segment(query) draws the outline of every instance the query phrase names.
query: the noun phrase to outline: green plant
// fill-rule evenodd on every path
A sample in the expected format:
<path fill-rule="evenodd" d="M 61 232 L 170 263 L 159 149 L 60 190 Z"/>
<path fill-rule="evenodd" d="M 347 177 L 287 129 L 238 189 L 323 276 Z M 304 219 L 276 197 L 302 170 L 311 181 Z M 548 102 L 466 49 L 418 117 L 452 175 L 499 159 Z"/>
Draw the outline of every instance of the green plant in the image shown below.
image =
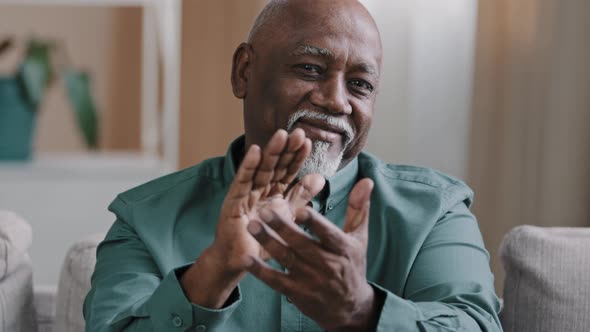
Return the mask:
<path fill-rule="evenodd" d="M 24 58 L 18 74 L 25 98 L 31 106 L 31 110 L 36 111 L 41 102 L 48 87 L 55 82 L 56 78 L 62 78 L 69 102 L 74 112 L 78 127 L 87 147 L 91 149 L 96 149 L 98 145 L 98 124 L 97 110 L 91 89 L 91 79 L 87 72 L 74 69 L 69 60 L 64 46 L 55 42 L 33 39 L 28 42 Z M 10 42 L 0 43 L 0 53 L 10 46 Z"/>

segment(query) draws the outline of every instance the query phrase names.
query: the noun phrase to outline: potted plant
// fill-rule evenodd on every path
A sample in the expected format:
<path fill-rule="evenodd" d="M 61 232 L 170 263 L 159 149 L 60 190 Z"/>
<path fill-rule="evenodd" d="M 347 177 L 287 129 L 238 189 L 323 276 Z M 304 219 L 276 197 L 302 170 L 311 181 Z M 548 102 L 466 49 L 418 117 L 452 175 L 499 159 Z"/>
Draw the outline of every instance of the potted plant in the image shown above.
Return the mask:
<path fill-rule="evenodd" d="M 80 133 L 89 149 L 96 149 L 98 140 L 98 124 L 97 111 L 90 87 L 90 79 L 88 73 L 73 69 L 63 46 L 57 43 L 31 39 L 27 44 L 25 54 L 21 64 L 15 74 L 8 76 L 0 77 L 0 160 L 30 160 L 36 115 L 47 88 L 59 78 L 63 79 L 68 99 L 73 109 Z M 0 56 L 14 44 L 10 38 L 0 42 Z"/>

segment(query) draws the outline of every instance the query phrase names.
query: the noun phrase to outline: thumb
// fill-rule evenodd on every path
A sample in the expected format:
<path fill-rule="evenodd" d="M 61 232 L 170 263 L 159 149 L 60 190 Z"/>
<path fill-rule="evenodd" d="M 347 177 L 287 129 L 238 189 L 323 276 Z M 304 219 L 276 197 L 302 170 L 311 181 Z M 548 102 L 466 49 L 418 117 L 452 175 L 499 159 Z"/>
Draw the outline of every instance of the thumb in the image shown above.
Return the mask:
<path fill-rule="evenodd" d="M 308 202 L 322 190 L 325 184 L 325 178 L 318 174 L 308 174 L 303 177 L 289 192 L 286 198 L 289 202 L 294 212 L 300 208 L 305 207 Z"/>
<path fill-rule="evenodd" d="M 349 197 L 349 201 L 346 216 L 346 221 L 344 227 L 344 232 L 354 236 L 363 242 L 366 243 L 368 236 L 368 225 L 369 217 L 370 199 L 374 184 L 372 180 L 368 178 L 365 178 L 358 182 L 354 187 Z"/>

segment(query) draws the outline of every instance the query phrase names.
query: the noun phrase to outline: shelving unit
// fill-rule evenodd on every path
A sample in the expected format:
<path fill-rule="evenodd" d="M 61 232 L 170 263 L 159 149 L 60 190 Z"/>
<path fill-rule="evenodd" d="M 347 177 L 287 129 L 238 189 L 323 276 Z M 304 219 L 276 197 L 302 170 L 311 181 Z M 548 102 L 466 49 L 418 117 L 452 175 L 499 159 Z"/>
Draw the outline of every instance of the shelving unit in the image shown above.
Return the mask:
<path fill-rule="evenodd" d="M 141 151 L 129 153 L 101 152 L 35 154 L 33 160 L 26 162 L 0 162 L 0 209 L 12 210 L 24 217 L 32 226 L 34 239 L 30 252 L 33 262 L 35 287 L 56 287 L 61 266 L 67 250 L 73 243 L 92 234 L 106 232 L 115 219 L 106 208 L 117 194 L 178 168 L 180 63 L 182 0 L 0 0 L 0 11 L 3 5 L 24 6 L 60 6 L 123 7 L 135 6 L 143 8 L 141 99 Z M 159 110 L 159 68 L 162 64 L 162 111 Z M 163 154 L 158 153 L 161 145 Z"/>
<path fill-rule="evenodd" d="M 178 149 L 179 143 L 179 109 L 180 85 L 182 0 L 0 0 L 0 5 L 35 6 L 77 6 L 100 7 L 122 7 L 137 6 L 143 9 L 142 43 L 143 47 L 142 57 L 141 128 L 142 155 L 161 161 L 165 170 L 177 170 L 179 155 Z M 162 65 L 163 94 L 162 98 L 163 104 L 162 113 L 158 109 L 159 92 L 158 88 L 159 76 L 159 62 L 160 58 Z M 158 148 L 161 143 L 164 158 L 158 158 Z"/>

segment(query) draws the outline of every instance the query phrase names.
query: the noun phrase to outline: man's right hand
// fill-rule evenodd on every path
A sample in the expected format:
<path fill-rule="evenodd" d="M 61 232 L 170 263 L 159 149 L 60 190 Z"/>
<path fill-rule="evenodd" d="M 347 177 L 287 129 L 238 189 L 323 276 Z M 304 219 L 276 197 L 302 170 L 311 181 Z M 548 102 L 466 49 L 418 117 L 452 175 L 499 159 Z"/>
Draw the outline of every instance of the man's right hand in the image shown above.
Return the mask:
<path fill-rule="evenodd" d="M 293 216 L 296 209 L 303 206 L 322 189 L 324 182 L 320 175 L 309 175 L 291 189 L 289 195 L 285 198 L 285 193 L 295 179 L 304 162 L 311 150 L 311 141 L 305 138 L 303 130 L 297 129 L 289 135 L 283 130 L 276 131 L 262 152 L 257 145 L 250 146 L 243 159 L 222 206 L 214 243 L 204 251 L 194 264 L 183 275 L 180 281 L 185 292 L 191 302 L 209 308 L 221 308 L 246 272 L 251 256 L 268 259 L 268 255 L 261 246 L 247 231 L 247 224 L 254 218 L 260 219 L 257 213 L 261 207 L 275 199 L 286 199 L 290 204 L 283 204 L 288 210 L 284 212 Z"/>
<path fill-rule="evenodd" d="M 311 148 L 311 144 L 302 130 L 296 130 L 289 136 L 285 130 L 279 130 L 272 137 L 262 152 L 254 145 L 250 147 L 241 164 L 234 180 L 227 194 L 222 207 L 219 222 L 217 228 L 215 241 L 212 247 L 223 256 L 222 260 L 226 272 L 232 274 L 243 272 L 248 262 L 248 254 L 264 259 L 268 257 L 260 245 L 248 232 L 246 228 L 250 220 L 258 217 L 258 210 L 273 197 L 283 195 L 296 176 Z"/>

